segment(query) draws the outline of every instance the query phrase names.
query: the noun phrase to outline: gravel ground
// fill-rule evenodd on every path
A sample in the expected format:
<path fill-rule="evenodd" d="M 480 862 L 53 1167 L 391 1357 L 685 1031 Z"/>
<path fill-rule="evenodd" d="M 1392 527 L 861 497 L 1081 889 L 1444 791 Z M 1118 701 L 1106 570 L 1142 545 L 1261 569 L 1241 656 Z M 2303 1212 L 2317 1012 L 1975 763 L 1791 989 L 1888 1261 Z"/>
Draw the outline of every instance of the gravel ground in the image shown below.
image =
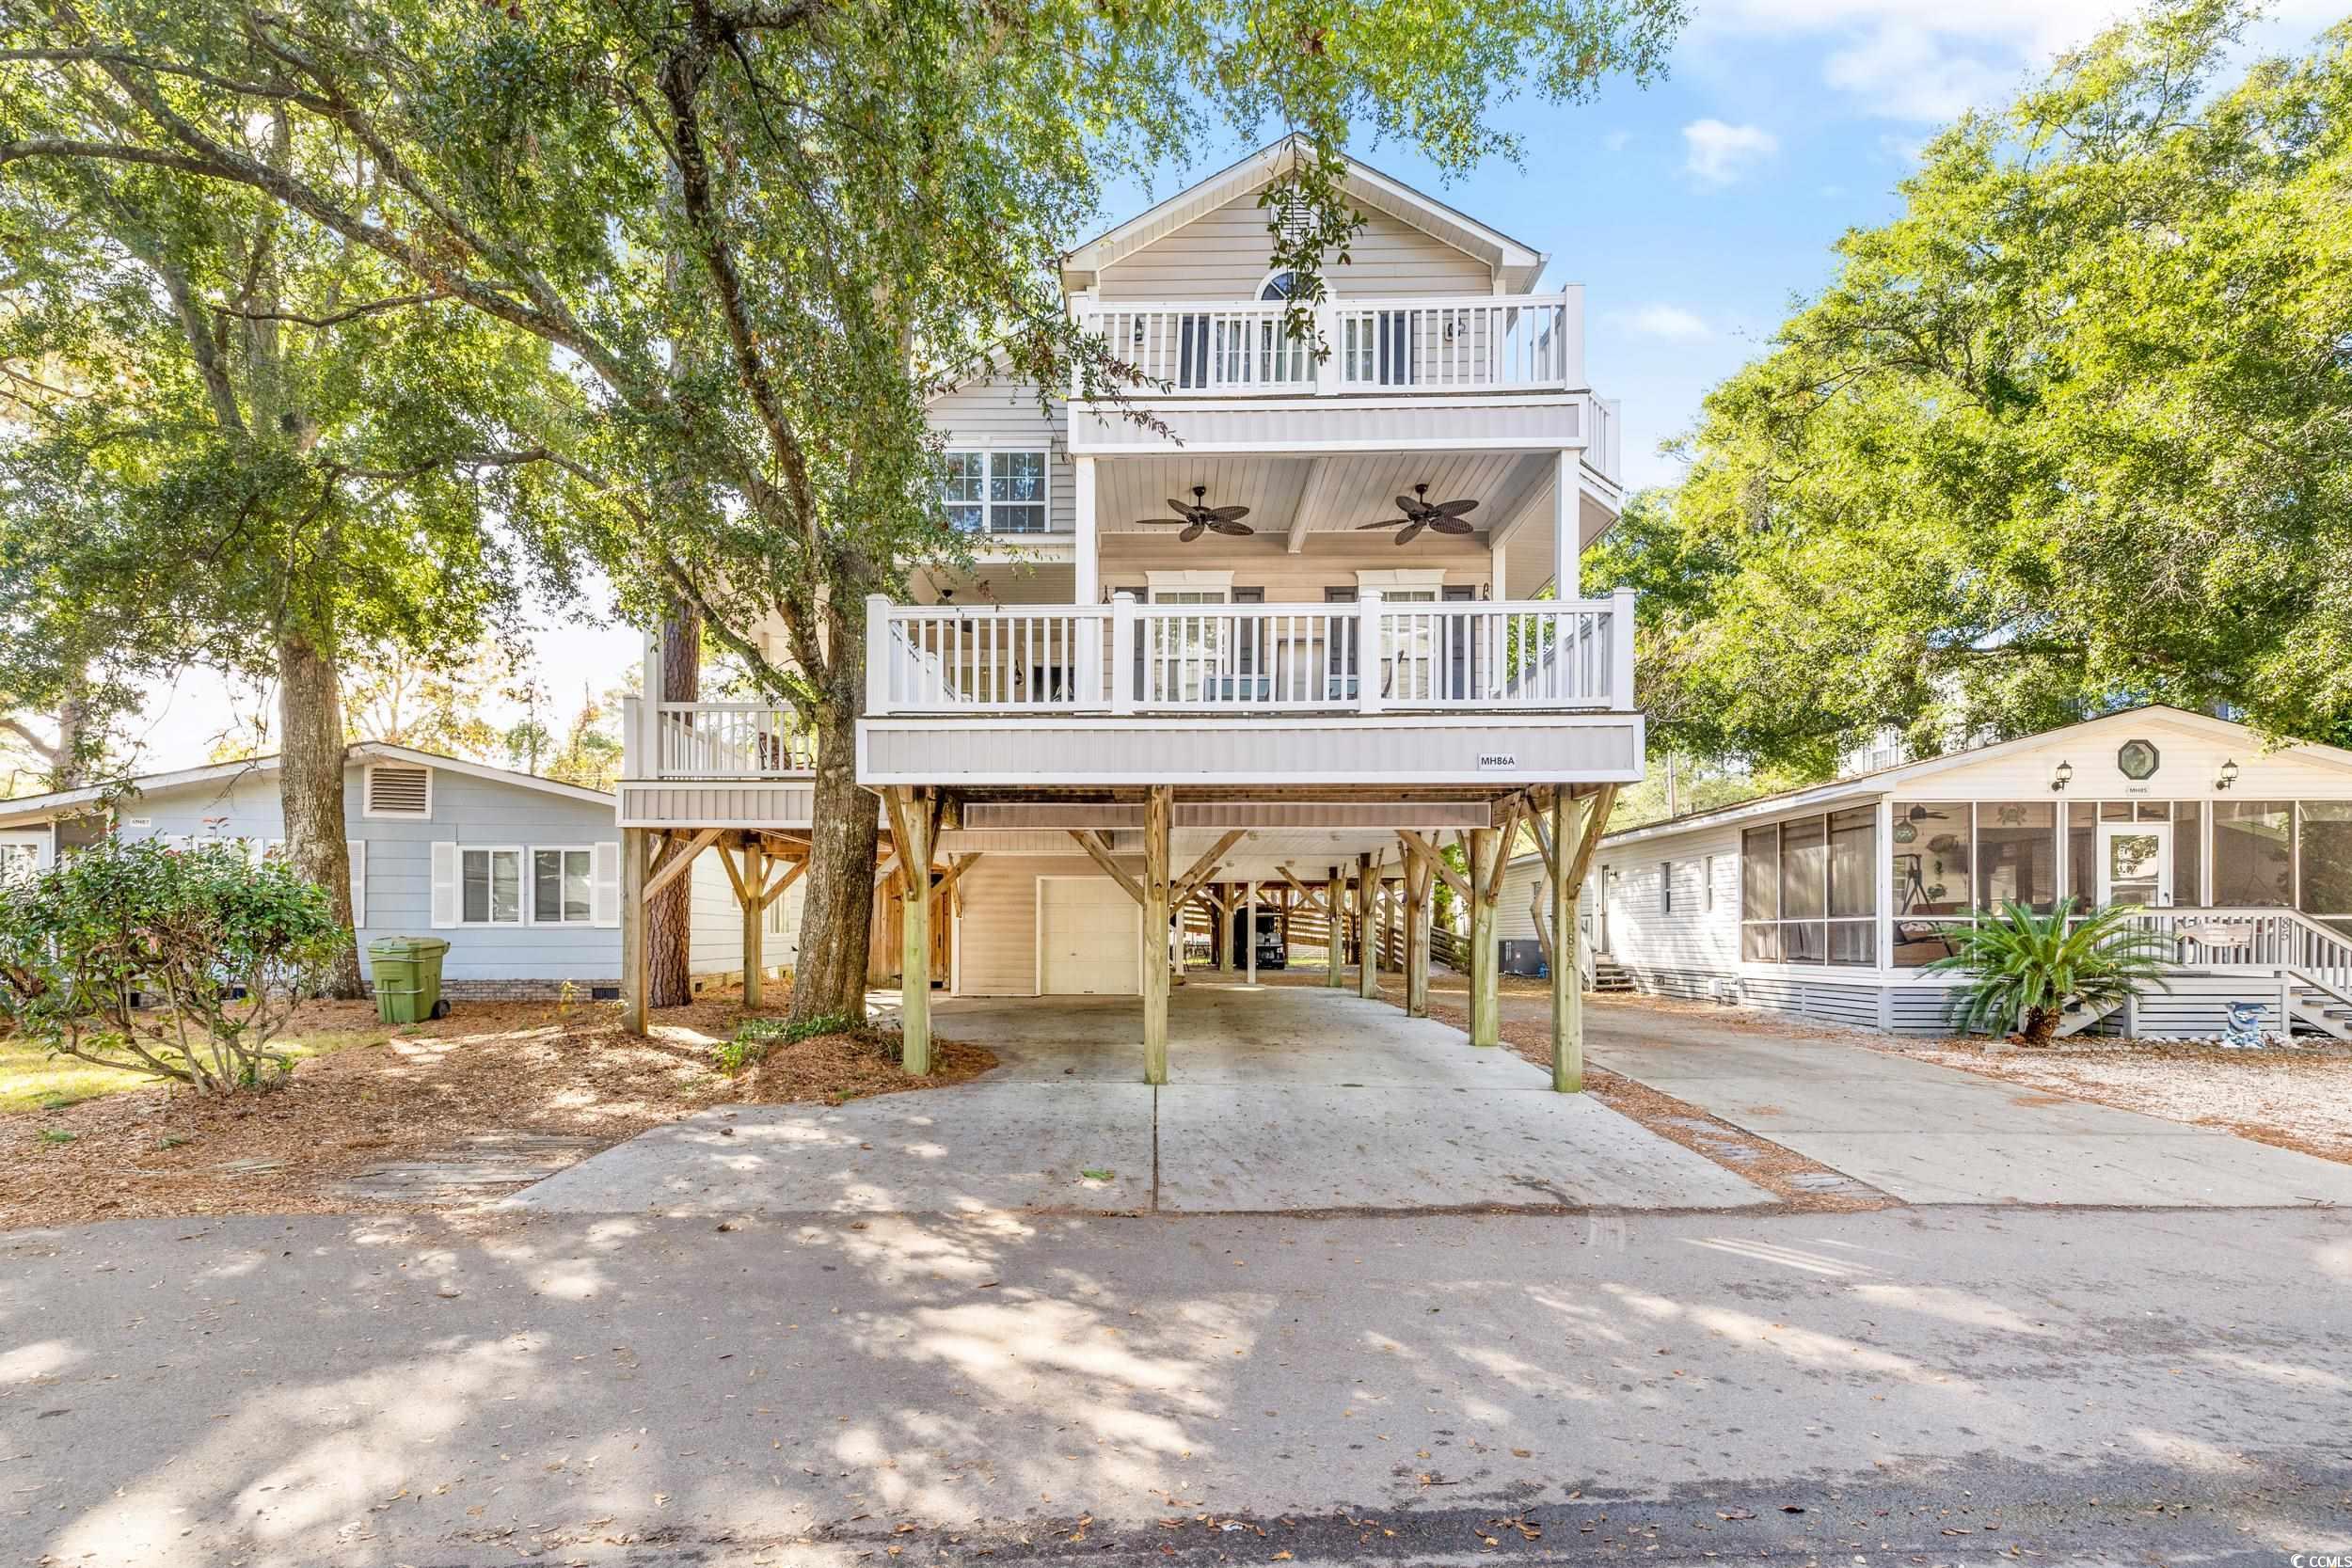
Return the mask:
<path fill-rule="evenodd" d="M 2238 1051 L 2156 1041 L 2125 1041 L 2034 1049 L 2002 1048 L 1973 1040 L 1908 1040 L 1862 1037 L 1872 1047 L 1988 1076 L 2025 1087 L 2187 1123 L 2223 1128 L 2248 1139 L 2352 1164 L 2352 1056 L 2317 1051 Z"/>

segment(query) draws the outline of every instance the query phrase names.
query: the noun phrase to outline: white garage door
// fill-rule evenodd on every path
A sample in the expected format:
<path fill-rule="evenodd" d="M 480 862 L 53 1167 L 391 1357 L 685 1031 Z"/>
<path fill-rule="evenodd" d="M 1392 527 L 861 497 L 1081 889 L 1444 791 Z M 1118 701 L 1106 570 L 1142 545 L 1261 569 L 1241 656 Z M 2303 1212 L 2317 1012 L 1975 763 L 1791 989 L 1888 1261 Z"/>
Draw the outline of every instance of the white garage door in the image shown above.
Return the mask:
<path fill-rule="evenodd" d="M 1038 879 L 1039 988 L 1043 994 L 1139 994 L 1139 909 L 1124 889 L 1104 877 Z"/>

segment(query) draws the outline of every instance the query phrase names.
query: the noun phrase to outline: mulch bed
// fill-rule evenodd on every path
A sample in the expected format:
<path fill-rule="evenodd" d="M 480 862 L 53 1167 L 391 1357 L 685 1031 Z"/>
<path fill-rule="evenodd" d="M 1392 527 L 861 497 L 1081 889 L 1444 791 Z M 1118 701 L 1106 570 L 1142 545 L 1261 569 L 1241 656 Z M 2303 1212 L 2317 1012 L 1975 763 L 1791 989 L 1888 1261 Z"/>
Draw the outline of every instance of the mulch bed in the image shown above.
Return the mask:
<path fill-rule="evenodd" d="M 362 1212 L 386 1206 L 354 1199 L 340 1184 L 376 1164 L 437 1156 L 484 1133 L 566 1134 L 606 1145 L 714 1104 L 826 1101 L 961 1084 L 996 1065 L 984 1047 L 935 1038 L 933 1074 L 910 1080 L 891 1059 L 882 1037 L 836 1034 L 774 1047 L 757 1067 L 734 1079 L 717 1070 L 709 1046 L 730 1037 L 747 1015 L 736 998 L 705 996 L 689 1006 L 657 1011 L 645 1039 L 620 1031 L 617 1004 L 462 1003 L 448 1019 L 403 1028 L 382 1044 L 352 1045 L 300 1063 L 288 1084 L 270 1091 L 215 1098 L 156 1086 L 0 1119 L 0 1228 L 135 1216 Z M 371 1003 L 317 1003 L 304 1006 L 288 1035 L 365 1032 L 374 1022 Z"/>

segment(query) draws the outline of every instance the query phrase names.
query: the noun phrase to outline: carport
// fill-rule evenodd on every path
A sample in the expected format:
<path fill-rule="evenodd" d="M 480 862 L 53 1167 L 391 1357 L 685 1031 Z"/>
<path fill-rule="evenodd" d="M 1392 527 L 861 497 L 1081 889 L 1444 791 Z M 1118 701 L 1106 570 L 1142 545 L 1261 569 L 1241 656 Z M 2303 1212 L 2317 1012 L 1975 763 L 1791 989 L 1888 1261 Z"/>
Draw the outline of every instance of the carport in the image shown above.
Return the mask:
<path fill-rule="evenodd" d="M 928 960 L 936 922 L 947 923 L 953 958 L 948 990 L 959 999 L 1132 997 L 1085 1015 L 1123 1028 L 1125 1071 L 1151 1085 L 1175 1082 L 1170 997 L 1181 977 L 1181 944 L 1170 939 L 1193 911 L 1218 924 L 1272 900 L 1332 933 L 1327 990 L 1376 998 L 1383 956 L 1405 981 L 1406 1017 L 1426 1019 L 1438 889 L 1444 886 L 1469 913 L 1458 950 L 1470 980 L 1470 1045 L 1486 1049 L 1500 1044 L 1498 908 L 1510 845 L 1533 843 L 1548 868 L 1547 941 L 1558 950 L 1551 1012 L 1551 1087 L 1575 1093 L 1583 1084 L 1576 898 L 1615 793 L 1608 784 L 1479 791 L 1454 789 L 1246 799 L 1229 791 L 1158 786 L 1041 800 L 1033 790 L 993 798 L 905 785 L 882 791 L 895 845 L 904 939 L 900 1006 L 909 1071 L 928 1070 L 933 1003 Z M 1254 943 L 1219 972 L 1253 979 Z"/>

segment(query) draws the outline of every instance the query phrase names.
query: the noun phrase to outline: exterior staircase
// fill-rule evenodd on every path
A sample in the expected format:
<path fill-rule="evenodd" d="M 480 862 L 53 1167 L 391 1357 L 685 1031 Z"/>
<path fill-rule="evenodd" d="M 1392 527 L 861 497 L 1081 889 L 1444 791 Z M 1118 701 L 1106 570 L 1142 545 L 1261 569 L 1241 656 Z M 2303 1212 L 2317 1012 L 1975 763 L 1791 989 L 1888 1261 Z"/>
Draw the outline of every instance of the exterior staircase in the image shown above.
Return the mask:
<path fill-rule="evenodd" d="M 1612 958 L 1597 955 L 1592 961 L 1592 972 L 1588 987 L 1591 991 L 1602 994 L 1632 994 L 1636 989 L 1629 974 Z"/>
<path fill-rule="evenodd" d="M 2304 1027 L 2341 1040 L 2352 1040 L 2352 994 L 2300 971 L 2289 969 L 2282 972 L 2288 1028 Z"/>

